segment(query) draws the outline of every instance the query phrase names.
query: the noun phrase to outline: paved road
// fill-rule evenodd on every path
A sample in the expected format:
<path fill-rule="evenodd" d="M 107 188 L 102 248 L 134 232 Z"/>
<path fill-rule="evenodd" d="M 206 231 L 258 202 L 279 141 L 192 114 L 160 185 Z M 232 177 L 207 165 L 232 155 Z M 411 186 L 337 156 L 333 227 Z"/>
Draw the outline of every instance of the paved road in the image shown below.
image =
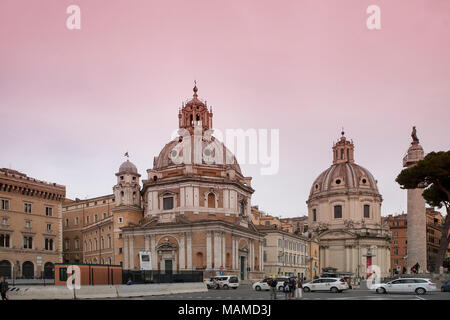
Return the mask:
<path fill-rule="evenodd" d="M 450 300 L 450 292 L 439 292 L 427 293 L 426 295 L 404 294 L 380 294 L 374 293 L 368 290 L 350 290 L 340 293 L 321 292 L 305 293 L 303 295 L 303 300 Z M 212 289 L 207 292 L 199 293 L 189 293 L 169 295 L 159 296 L 137 297 L 131 299 L 146 300 L 225 300 L 266 300 L 270 299 L 270 295 L 269 291 L 253 291 L 249 285 L 243 285 L 238 288 L 239 289 L 219 290 Z M 278 299 L 284 299 L 284 293 L 279 292 L 277 296 Z"/>

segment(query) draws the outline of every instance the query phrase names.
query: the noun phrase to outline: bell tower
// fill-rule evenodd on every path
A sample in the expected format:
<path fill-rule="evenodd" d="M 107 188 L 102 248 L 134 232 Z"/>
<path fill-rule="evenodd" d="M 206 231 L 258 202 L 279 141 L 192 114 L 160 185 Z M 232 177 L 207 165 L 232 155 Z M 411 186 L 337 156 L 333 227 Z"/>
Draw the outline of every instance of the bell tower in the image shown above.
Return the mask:
<path fill-rule="evenodd" d="M 141 206 L 140 186 L 139 182 L 140 174 L 138 174 L 136 166 L 131 162 L 127 160 L 120 166 L 119 171 L 116 175 L 117 179 L 117 184 L 113 188 L 115 199 L 116 207 L 133 207 L 140 208 Z"/>

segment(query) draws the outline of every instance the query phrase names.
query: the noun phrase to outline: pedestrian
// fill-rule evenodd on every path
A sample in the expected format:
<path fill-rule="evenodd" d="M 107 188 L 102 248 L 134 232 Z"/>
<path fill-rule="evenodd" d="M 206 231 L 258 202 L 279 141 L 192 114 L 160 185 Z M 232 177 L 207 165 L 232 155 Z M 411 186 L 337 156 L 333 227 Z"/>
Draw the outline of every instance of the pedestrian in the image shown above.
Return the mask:
<path fill-rule="evenodd" d="M 296 284 L 295 295 L 295 299 L 302 299 L 302 292 L 303 290 L 302 281 L 303 280 L 299 279 Z"/>
<path fill-rule="evenodd" d="M 131 277 L 129 277 L 127 283 L 127 285 L 133 285 L 133 281 L 132 281 Z"/>
<path fill-rule="evenodd" d="M 294 295 L 296 287 L 296 281 L 294 277 L 292 275 L 289 280 L 289 299 L 292 299 Z"/>
<path fill-rule="evenodd" d="M 283 291 L 285 294 L 285 300 L 289 300 L 290 296 L 290 289 L 289 282 L 289 278 L 286 278 L 283 284 Z"/>
<path fill-rule="evenodd" d="M 270 285 L 270 295 L 271 299 L 276 300 L 277 298 L 277 286 L 278 282 L 276 278 L 274 276 L 271 280 Z"/>
<path fill-rule="evenodd" d="M 0 289 L 2 300 L 8 300 L 7 293 L 9 289 L 8 284 L 8 283 L 3 276 L 1 277 L 0 278 Z"/>

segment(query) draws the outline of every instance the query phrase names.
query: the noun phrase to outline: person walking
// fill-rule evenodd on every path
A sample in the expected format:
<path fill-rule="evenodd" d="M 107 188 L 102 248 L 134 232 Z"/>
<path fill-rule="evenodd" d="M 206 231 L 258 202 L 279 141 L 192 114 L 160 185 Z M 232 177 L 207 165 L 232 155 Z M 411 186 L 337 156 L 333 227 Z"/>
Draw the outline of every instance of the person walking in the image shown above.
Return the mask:
<path fill-rule="evenodd" d="M 270 294 L 271 300 L 276 300 L 277 298 L 277 286 L 278 282 L 276 278 L 274 277 L 268 281 L 270 281 L 269 285 L 270 287 Z"/>
<path fill-rule="evenodd" d="M 302 290 L 303 292 L 302 280 L 300 279 L 299 278 L 296 284 L 295 295 L 295 299 L 302 299 Z"/>
<path fill-rule="evenodd" d="M 285 300 L 289 300 L 290 298 L 290 293 L 289 278 L 286 278 L 283 284 L 283 291 L 285 294 Z"/>
<path fill-rule="evenodd" d="M 0 278 L 0 289 L 2 300 L 8 300 L 7 293 L 9 289 L 8 284 L 3 276 L 1 277 Z"/>
<path fill-rule="evenodd" d="M 294 295 L 296 287 L 296 281 L 294 277 L 292 275 L 289 280 L 289 299 L 292 299 Z"/>

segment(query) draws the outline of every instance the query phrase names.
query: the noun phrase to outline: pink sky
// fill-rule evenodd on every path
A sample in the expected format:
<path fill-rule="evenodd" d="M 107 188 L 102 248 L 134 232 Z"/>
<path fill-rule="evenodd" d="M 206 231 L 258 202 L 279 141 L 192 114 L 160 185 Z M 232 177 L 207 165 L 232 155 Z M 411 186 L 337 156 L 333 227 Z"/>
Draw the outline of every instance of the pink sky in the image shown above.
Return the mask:
<path fill-rule="evenodd" d="M 306 202 L 312 181 L 332 163 L 331 145 L 338 138 L 343 125 L 347 137 L 355 141 L 355 161 L 370 170 L 375 177 L 384 200 L 382 214 L 406 210 L 406 195 L 393 180 L 402 168 L 402 158 L 410 143 L 411 126 L 416 125 L 421 143 L 426 152 L 449 149 L 450 83 L 450 0 L 397 0 L 265 1 L 209 0 L 205 1 L 55 0 L 40 1 L 2 0 L 0 4 L 0 96 L 1 140 L 0 167 L 11 167 L 34 177 L 66 185 L 68 197 L 92 197 L 111 193 L 117 170 L 127 149 L 143 177 L 178 124 L 177 113 L 182 101 L 192 96 L 193 79 L 197 79 L 200 97 L 214 107 L 214 126 L 223 130 L 227 128 L 280 129 L 280 172 L 275 176 L 260 176 L 260 166 L 242 165 L 244 174 L 253 177 L 254 196 L 251 203 L 274 215 L 291 216 L 306 214 Z M 80 5 L 82 18 L 81 30 L 67 30 L 66 25 L 66 8 L 72 4 Z M 381 30 L 369 31 L 366 27 L 366 8 L 373 3 L 381 7 Z"/>

